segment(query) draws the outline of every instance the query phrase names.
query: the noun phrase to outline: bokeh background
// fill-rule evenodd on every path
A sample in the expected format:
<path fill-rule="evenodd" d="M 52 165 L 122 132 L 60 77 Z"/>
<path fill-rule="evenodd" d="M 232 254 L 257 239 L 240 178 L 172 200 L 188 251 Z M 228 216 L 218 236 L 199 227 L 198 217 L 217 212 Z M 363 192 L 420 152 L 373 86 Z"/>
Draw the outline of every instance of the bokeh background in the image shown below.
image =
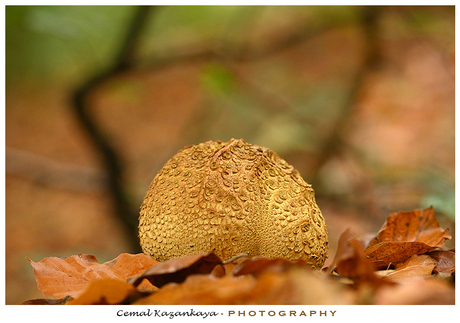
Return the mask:
<path fill-rule="evenodd" d="M 389 213 L 433 206 L 441 223 L 454 237 L 454 103 L 455 7 L 241 6 L 173 6 L 169 7 L 81 6 L 6 6 L 6 304 L 13 304 L 43 296 L 36 287 L 31 266 L 25 257 L 38 261 L 48 256 L 65 257 L 80 253 L 94 254 L 102 263 L 124 252 L 140 252 L 136 230 L 139 207 L 150 182 L 165 162 L 184 146 L 211 140 L 226 141 L 233 137 L 270 148 L 299 170 L 306 181 L 312 184 L 329 229 L 332 259 L 340 233 L 349 227 L 362 237 L 379 229 Z M 454 247 L 454 239 L 446 246 Z"/>

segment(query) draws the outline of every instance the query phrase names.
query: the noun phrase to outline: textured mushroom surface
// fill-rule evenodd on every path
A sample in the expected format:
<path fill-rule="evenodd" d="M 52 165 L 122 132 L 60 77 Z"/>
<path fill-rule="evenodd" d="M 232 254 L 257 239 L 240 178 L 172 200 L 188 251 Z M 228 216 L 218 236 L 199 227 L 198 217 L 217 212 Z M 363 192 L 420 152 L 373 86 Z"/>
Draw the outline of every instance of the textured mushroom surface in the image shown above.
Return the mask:
<path fill-rule="evenodd" d="M 320 269 L 327 257 L 328 241 L 326 224 L 321 212 L 316 203 L 312 187 L 304 181 L 294 168 L 269 149 L 255 145 L 251 145 L 242 140 L 231 139 L 228 143 L 210 141 L 182 149 L 166 163 L 152 181 L 142 205 L 139 220 L 139 236 L 143 251 L 160 261 L 181 256 L 213 251 L 225 261 L 241 253 L 246 253 L 250 256 L 257 256 L 271 258 L 303 259 Z"/>

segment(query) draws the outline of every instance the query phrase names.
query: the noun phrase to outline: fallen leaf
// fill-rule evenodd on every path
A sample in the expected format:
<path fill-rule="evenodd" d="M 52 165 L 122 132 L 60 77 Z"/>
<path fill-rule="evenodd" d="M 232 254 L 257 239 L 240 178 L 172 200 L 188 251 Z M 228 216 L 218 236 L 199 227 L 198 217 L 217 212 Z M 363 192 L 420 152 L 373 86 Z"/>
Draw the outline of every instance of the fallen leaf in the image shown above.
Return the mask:
<path fill-rule="evenodd" d="M 71 305 L 111 305 L 122 304 L 129 296 L 133 296 L 137 293 L 136 289 L 132 285 L 122 281 L 114 279 L 104 279 L 93 281 L 83 293 L 77 298 L 71 300 L 66 304 Z"/>
<path fill-rule="evenodd" d="M 353 281 L 356 286 L 358 286 L 364 283 L 369 284 L 374 288 L 378 288 L 382 285 L 387 283 L 375 275 L 375 268 L 371 262 L 364 256 L 364 246 L 362 242 L 355 239 L 353 239 L 347 242 L 348 246 L 345 253 L 338 257 L 338 262 L 335 271 L 341 276 L 347 277 Z"/>
<path fill-rule="evenodd" d="M 375 273 L 375 268 L 371 262 L 364 256 L 364 243 L 361 241 L 354 238 L 354 234 L 349 228 L 340 235 L 336 253 L 332 262 L 329 266 L 322 270 L 330 275 L 335 270 L 336 273 L 340 275 L 339 280 L 344 283 L 351 284 L 355 287 L 359 287 L 362 283 L 369 285 L 373 288 L 377 288 L 384 284 L 391 283 L 381 280 Z"/>
<path fill-rule="evenodd" d="M 183 283 L 171 283 L 164 286 L 159 291 L 141 299 L 135 302 L 134 305 L 218 305 L 228 305 L 239 304 L 240 299 L 252 291 L 256 283 L 255 279 L 249 276 L 237 278 L 229 275 L 219 278 L 212 275 L 188 275 Z"/>
<path fill-rule="evenodd" d="M 109 278 L 125 281 L 129 276 L 139 273 L 152 266 L 156 261 L 150 256 L 143 254 L 138 254 L 134 255 L 128 254 L 122 254 L 113 260 L 102 264 L 98 263 L 96 257 L 88 254 L 79 254 L 67 258 L 47 257 L 39 262 L 35 262 L 28 258 L 33 268 L 38 287 L 43 293 L 47 297 L 51 296 L 59 298 L 69 295 L 75 298 L 79 296 L 82 292 L 92 281 Z"/>
<path fill-rule="evenodd" d="M 307 266 L 308 264 L 307 262 L 301 259 L 295 262 L 291 261 L 287 259 L 279 258 L 272 259 L 259 257 L 254 257 L 246 260 L 236 267 L 232 273 L 235 276 L 250 274 L 256 274 L 260 273 L 269 268 L 274 269 L 281 271 L 285 270 L 292 266 Z"/>
<path fill-rule="evenodd" d="M 321 269 L 329 274 L 331 274 L 341 260 L 351 258 L 356 251 L 349 245 L 349 241 L 355 238 L 355 234 L 353 233 L 351 229 L 347 228 L 340 236 L 338 242 L 337 249 L 332 262 L 328 267 Z"/>
<path fill-rule="evenodd" d="M 180 257 L 161 262 L 154 265 L 139 275 L 129 278 L 128 282 L 136 286 L 140 284 L 143 279 L 147 279 L 153 285 L 157 287 L 161 287 L 166 284 L 172 282 L 180 283 L 184 281 L 189 275 L 198 273 L 205 274 L 211 273 L 216 265 L 222 264 L 222 262 L 218 256 L 213 253 L 202 253 L 200 254 Z"/>
<path fill-rule="evenodd" d="M 368 248 L 379 243 L 386 242 L 421 242 L 433 247 L 442 247 L 444 244 L 446 239 L 450 239 L 452 237 L 448 234 L 448 230 L 442 230 L 435 216 L 435 213 L 433 207 L 423 210 L 420 209 L 409 212 L 401 212 L 391 213 L 374 239 L 369 243 Z"/>
<path fill-rule="evenodd" d="M 136 286 L 137 290 L 141 292 L 150 293 L 155 292 L 159 290 L 159 288 L 151 284 L 147 279 L 143 279 L 140 284 Z"/>
<path fill-rule="evenodd" d="M 282 272 L 267 270 L 257 276 L 257 283 L 255 287 L 244 304 L 269 305 L 345 305 L 354 303 L 355 300 L 352 291 L 340 284 L 335 284 L 329 280 L 327 276 L 321 275 L 320 271 L 315 271 L 307 267 L 291 266 Z"/>
<path fill-rule="evenodd" d="M 418 280 L 410 284 L 398 284 L 385 286 L 377 291 L 374 297 L 374 305 L 455 305 L 455 288 L 447 282 L 436 279 L 425 279 L 421 280 Z"/>
<path fill-rule="evenodd" d="M 441 273 L 450 274 L 455 272 L 455 252 L 452 250 L 434 250 L 430 252 L 429 251 L 428 255 L 437 260 L 437 264 L 433 271 L 436 274 Z"/>
<path fill-rule="evenodd" d="M 413 255 L 422 254 L 434 249 L 434 248 L 420 242 L 383 242 L 368 248 L 365 250 L 365 254 L 370 261 L 379 269 L 383 269 L 388 268 L 392 265 L 396 265 L 404 262 L 408 259 Z"/>
<path fill-rule="evenodd" d="M 252 258 L 250 257 L 246 256 L 234 257 L 236 258 L 229 260 L 231 261 L 225 261 L 223 265 L 222 266 L 225 272 L 225 274 L 232 274 L 235 270 L 238 267 L 243 263 Z"/>
<path fill-rule="evenodd" d="M 438 261 L 427 255 L 414 255 L 403 263 L 397 265 L 395 270 L 383 277 L 384 279 L 399 283 L 405 283 L 405 284 L 414 282 L 415 280 L 422 279 L 429 277 L 432 273 Z"/>
<path fill-rule="evenodd" d="M 175 283 L 167 284 L 157 292 L 137 301 L 133 305 L 249 305 L 281 305 L 312 304 L 350 304 L 354 301 L 352 294 L 344 288 L 321 277 L 317 277 L 309 268 L 292 267 L 282 272 L 267 270 L 261 272 L 257 277 L 250 275 L 241 275 L 237 277 L 229 275 L 219 278 L 212 275 L 189 275 L 184 282 L 179 284 Z"/>
<path fill-rule="evenodd" d="M 409 212 L 399 212 L 390 214 L 386 221 L 374 239 L 372 239 L 365 251 L 366 257 L 373 262 L 376 267 L 380 269 L 388 268 L 389 266 L 404 262 L 415 254 L 423 254 L 432 250 L 443 246 L 446 240 L 451 238 L 448 229 L 444 230 L 440 227 L 438 222 L 434 214 L 434 209 L 431 207 L 424 210 L 416 210 Z"/>
<path fill-rule="evenodd" d="M 71 297 L 67 296 L 62 298 L 56 299 L 44 299 L 46 298 L 38 299 L 33 299 L 25 301 L 20 305 L 65 305 L 68 301 L 72 299 Z"/>

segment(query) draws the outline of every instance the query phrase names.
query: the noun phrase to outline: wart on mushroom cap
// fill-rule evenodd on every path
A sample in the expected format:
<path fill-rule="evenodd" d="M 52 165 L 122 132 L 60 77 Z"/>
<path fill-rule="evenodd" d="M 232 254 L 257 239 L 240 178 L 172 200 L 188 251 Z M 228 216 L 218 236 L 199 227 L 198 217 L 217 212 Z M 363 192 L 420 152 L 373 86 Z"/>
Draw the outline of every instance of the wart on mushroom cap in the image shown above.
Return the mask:
<path fill-rule="evenodd" d="M 321 212 L 316 203 L 313 190 L 309 184 L 305 182 L 294 168 L 269 149 L 255 145 L 251 145 L 242 140 L 232 139 L 226 143 L 209 141 L 198 145 L 185 147 L 169 160 L 154 178 L 142 203 L 139 221 L 139 236 L 143 251 L 160 261 L 182 256 L 212 251 L 225 261 L 239 254 L 246 253 L 250 256 L 258 256 L 272 258 L 303 259 L 320 269 L 327 258 L 328 240 L 326 224 Z"/>

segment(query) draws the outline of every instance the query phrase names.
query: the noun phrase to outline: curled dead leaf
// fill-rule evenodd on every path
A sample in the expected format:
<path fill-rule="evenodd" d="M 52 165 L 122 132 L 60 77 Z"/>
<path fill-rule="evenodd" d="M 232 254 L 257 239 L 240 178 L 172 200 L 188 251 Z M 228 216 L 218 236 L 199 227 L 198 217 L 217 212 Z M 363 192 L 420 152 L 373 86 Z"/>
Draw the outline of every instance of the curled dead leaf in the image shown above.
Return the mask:
<path fill-rule="evenodd" d="M 113 279 L 103 279 L 99 280 L 93 281 L 83 293 L 77 298 L 70 300 L 66 305 L 104 305 L 129 304 L 128 298 L 130 297 L 134 298 L 138 293 L 132 285 L 122 281 Z"/>
<path fill-rule="evenodd" d="M 280 271 L 285 270 L 293 266 L 305 266 L 310 265 L 304 260 L 300 259 L 294 262 L 287 259 L 279 258 L 272 259 L 259 257 L 253 257 L 238 265 L 234 270 L 232 274 L 235 276 L 251 274 L 257 274 L 262 272 L 267 269 L 274 269 Z"/>
<path fill-rule="evenodd" d="M 355 238 L 353 233 L 349 228 L 340 235 L 336 253 L 332 262 L 324 271 L 330 274 L 334 271 L 342 277 L 340 278 L 347 278 L 353 283 L 356 288 L 363 284 L 363 283 L 369 285 L 373 288 L 377 288 L 390 282 L 385 282 L 375 275 L 375 268 L 371 262 L 364 257 L 364 246 L 363 242 Z"/>
<path fill-rule="evenodd" d="M 353 295 L 341 286 L 332 283 L 324 277 L 318 277 L 311 269 L 299 267 L 291 267 L 283 272 L 268 270 L 262 270 L 257 276 L 247 275 L 234 276 L 228 275 L 219 278 L 212 275 L 189 275 L 184 282 L 179 284 L 173 283 L 164 286 L 159 291 L 137 301 L 134 305 L 219 305 L 270 305 L 323 304 L 353 304 Z"/>
<path fill-rule="evenodd" d="M 236 278 L 228 275 L 221 278 L 216 277 L 212 275 L 191 275 L 186 277 L 185 281 L 179 284 L 171 283 L 164 286 L 159 291 L 137 301 L 133 305 L 182 305 L 186 304 L 201 305 L 230 305 L 239 303 L 239 299 L 250 292 L 256 283 L 254 278 L 247 276 L 242 278 L 240 277 Z"/>
<path fill-rule="evenodd" d="M 369 243 L 368 248 L 376 244 L 384 242 L 421 242 L 433 247 L 442 247 L 444 244 L 446 239 L 450 239 L 452 237 L 448 234 L 448 230 L 442 230 L 435 216 L 433 206 L 424 210 L 419 209 L 408 212 L 401 212 L 391 213 L 383 225 L 374 239 Z"/>
<path fill-rule="evenodd" d="M 41 299 L 33 299 L 25 301 L 20 305 L 65 305 L 68 301 L 72 299 L 72 297 L 68 296 L 65 297 L 57 299 L 47 299 L 43 298 Z"/>
<path fill-rule="evenodd" d="M 58 298 L 67 296 L 78 297 L 91 282 L 96 280 L 109 278 L 124 281 L 131 275 L 139 273 L 152 266 L 156 261 L 148 255 L 142 254 L 130 255 L 132 254 L 122 254 L 111 261 L 99 264 L 95 256 L 86 254 L 79 254 L 67 258 L 47 257 L 39 262 L 35 262 L 28 258 L 33 268 L 38 287 L 46 297 L 51 296 Z"/>
<path fill-rule="evenodd" d="M 338 242 L 337 249 L 331 264 L 327 267 L 322 269 L 329 274 L 331 274 L 333 270 L 337 267 L 337 265 L 341 260 L 351 258 L 356 251 L 349 245 L 349 241 L 355 238 L 355 235 L 351 229 L 347 228 L 340 236 Z"/>
<path fill-rule="evenodd" d="M 427 255 L 414 255 L 403 263 L 397 265 L 395 270 L 383 277 L 383 279 L 389 280 L 394 282 L 403 283 L 411 283 L 416 280 L 428 278 L 432 273 L 438 261 Z"/>
<path fill-rule="evenodd" d="M 436 279 L 421 279 L 409 284 L 398 284 L 385 286 L 377 291 L 374 297 L 374 304 L 377 305 L 455 305 L 455 288 L 450 284 L 444 281 Z"/>
<path fill-rule="evenodd" d="M 429 251 L 428 255 L 437 260 L 437 264 L 433 271 L 435 274 L 442 273 L 447 274 L 451 274 L 455 272 L 455 254 L 454 250 L 434 250 L 430 252 Z"/>
<path fill-rule="evenodd" d="M 371 241 L 364 252 L 367 258 L 372 261 L 375 266 L 380 269 L 387 268 L 391 265 L 395 265 L 404 262 L 415 254 L 419 255 L 443 246 L 446 240 L 451 238 L 448 229 L 444 230 L 440 227 L 434 213 L 434 209 L 431 207 L 424 210 L 416 210 L 409 212 L 399 212 L 390 214 L 386 221 L 376 236 Z"/>
<path fill-rule="evenodd" d="M 145 271 L 141 274 L 129 278 L 128 282 L 136 286 L 140 284 L 143 279 L 147 279 L 151 284 L 157 287 L 161 287 L 166 284 L 171 282 L 180 283 L 184 281 L 190 274 L 206 274 L 211 273 L 215 266 L 222 264 L 221 259 L 213 253 L 202 253 L 200 254 L 180 257 L 157 263 Z"/>

